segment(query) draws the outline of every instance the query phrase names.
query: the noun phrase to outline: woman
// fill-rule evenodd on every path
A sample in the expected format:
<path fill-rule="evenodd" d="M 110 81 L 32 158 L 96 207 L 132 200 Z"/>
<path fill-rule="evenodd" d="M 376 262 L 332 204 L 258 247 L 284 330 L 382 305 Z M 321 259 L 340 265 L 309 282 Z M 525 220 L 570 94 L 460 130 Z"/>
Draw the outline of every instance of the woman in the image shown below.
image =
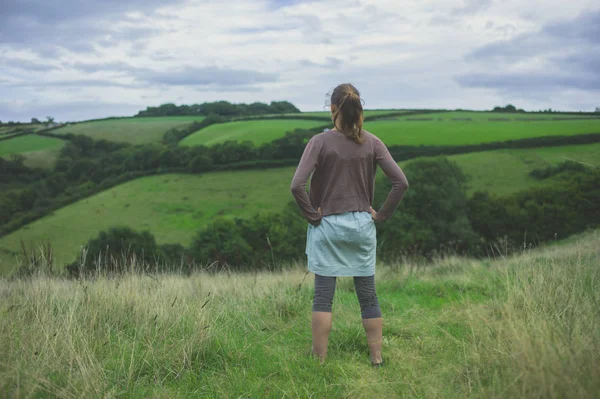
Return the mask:
<path fill-rule="evenodd" d="M 382 317 L 375 289 L 376 235 L 375 223 L 389 219 L 408 188 L 407 179 L 381 140 L 363 129 L 363 110 L 359 91 L 352 84 L 342 84 L 335 88 L 331 96 L 331 110 L 334 129 L 316 135 L 307 144 L 291 185 L 291 191 L 304 216 L 309 221 L 306 251 L 309 271 L 315 274 L 315 289 L 312 313 L 313 354 L 324 361 L 326 357 L 329 335 L 332 325 L 332 306 L 337 276 L 353 276 L 373 366 L 382 366 Z M 371 206 L 374 195 L 374 181 L 378 164 L 392 182 L 392 189 L 380 210 L 376 212 Z M 305 188 L 311 173 L 310 197 Z"/>

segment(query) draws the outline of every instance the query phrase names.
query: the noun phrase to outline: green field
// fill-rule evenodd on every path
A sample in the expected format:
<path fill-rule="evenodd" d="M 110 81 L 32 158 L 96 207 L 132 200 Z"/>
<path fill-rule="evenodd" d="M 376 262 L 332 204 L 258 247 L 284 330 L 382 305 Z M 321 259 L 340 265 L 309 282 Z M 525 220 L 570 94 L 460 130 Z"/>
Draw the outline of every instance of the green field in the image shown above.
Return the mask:
<path fill-rule="evenodd" d="M 151 117 L 129 118 L 111 119 L 87 122 L 83 122 L 67 126 L 53 131 L 56 134 L 78 134 L 88 136 L 97 140 L 102 139 L 110 141 L 123 142 L 134 144 L 141 144 L 159 142 L 163 139 L 164 133 L 170 129 L 187 125 L 195 121 L 202 121 L 205 117 L 185 116 L 175 116 L 171 117 Z"/>
<path fill-rule="evenodd" d="M 531 121 L 534 119 L 541 119 L 548 120 L 569 118 L 578 119 L 595 119 L 600 118 L 596 115 L 584 114 L 585 115 L 571 114 L 525 113 L 506 113 L 479 111 L 445 111 L 441 112 L 426 113 L 419 115 L 414 115 L 395 117 L 399 119 L 423 118 L 444 119 L 442 120 L 462 119 L 471 119 L 474 121 L 489 121 L 489 119 L 507 119 L 511 121 Z"/>
<path fill-rule="evenodd" d="M 324 121 L 288 120 L 270 120 L 242 121 L 211 125 L 187 137 L 180 142 L 180 145 L 186 146 L 205 145 L 209 146 L 229 140 L 240 141 L 250 140 L 257 145 L 273 141 L 273 140 L 283 136 L 288 132 L 298 128 L 306 129 L 320 126 L 328 124 Z"/>
<path fill-rule="evenodd" d="M 102 231 L 117 225 L 130 226 L 138 230 L 150 229 L 160 243 L 174 243 L 189 244 L 193 234 L 211 220 L 220 215 L 235 216 L 252 215 L 266 209 L 278 209 L 292 199 L 289 188 L 294 168 L 257 171 L 221 172 L 202 175 L 164 175 L 142 178 L 121 185 L 61 209 L 52 214 L 0 239 L 0 270 L 5 269 L 15 260 L 10 254 L 19 251 L 21 238 L 28 245 L 43 242 L 50 238 L 55 252 L 55 259 L 60 263 L 73 261 L 79 247 Z"/>
<path fill-rule="evenodd" d="M 365 123 L 365 128 L 379 137 L 388 145 L 462 145 L 504 141 L 545 136 L 568 135 L 566 136 L 588 133 L 600 133 L 600 120 L 584 116 L 563 116 L 575 119 L 566 121 L 552 120 L 561 116 L 545 114 L 503 114 L 487 112 L 442 112 L 378 120 Z M 241 121 L 212 125 L 185 138 L 180 144 L 186 146 L 201 145 L 212 145 L 229 140 L 240 141 L 249 140 L 258 145 L 283 137 L 286 132 L 299 128 L 307 128 L 330 125 L 327 121 L 282 120 L 271 120 Z M 302 115 L 325 116 L 329 113 L 305 113 Z M 490 121 L 489 118 L 508 118 L 510 121 Z M 524 121 L 528 118 L 545 119 L 541 121 Z M 375 113 L 387 113 L 390 111 L 372 111 Z M 472 120 L 459 120 L 468 118 Z"/>
<path fill-rule="evenodd" d="M 0 157 L 7 157 L 12 154 L 21 154 L 46 150 L 60 149 L 65 143 L 63 140 L 31 134 L 0 141 Z"/>
<path fill-rule="evenodd" d="M 58 139 L 48 137 L 33 135 L 26 135 L 0 141 L 0 157 L 9 158 L 11 154 L 19 154 L 25 157 L 24 164 L 29 167 L 49 169 L 53 167 L 59 156 L 60 150 L 64 146 L 65 141 Z"/>
<path fill-rule="evenodd" d="M 570 238 L 570 243 L 546 247 L 507 258 L 476 260 L 450 257 L 425 266 L 407 262 L 395 265 L 377 265 L 377 291 L 384 319 L 382 354 L 387 366 L 373 370 L 351 278 L 340 278 L 333 302 L 333 323 L 327 360 L 323 365 L 310 357 L 313 277 L 305 275 L 305 265 L 278 273 L 195 273 L 189 276 L 130 274 L 120 277 L 80 280 L 41 276 L 19 280 L 0 279 L 0 354 L 0 390 L 8 398 L 115 398 L 467 398 L 597 398 L 600 393 L 600 251 L 600 230 Z"/>
<path fill-rule="evenodd" d="M 364 110 L 363 114 L 365 117 L 374 116 L 384 115 L 393 113 L 404 112 L 409 112 L 404 110 Z M 301 114 L 304 116 L 311 116 L 326 117 L 330 117 L 331 112 L 327 110 L 328 111 L 324 111 L 304 112 Z M 289 115 L 294 115 L 293 113 Z"/>
<path fill-rule="evenodd" d="M 406 120 L 411 118 L 432 117 L 430 116 L 416 116 L 387 120 L 382 120 L 365 123 L 365 128 L 377 136 L 388 145 L 435 145 L 446 146 L 476 144 L 548 136 L 564 135 L 568 136 L 587 133 L 600 133 L 600 119 L 586 119 L 566 121 L 517 121 L 499 122 L 489 121 L 485 118 L 471 121 L 452 121 L 453 116 L 440 121 L 414 121 Z"/>
<path fill-rule="evenodd" d="M 69 262 L 75 257 L 78 248 L 101 231 L 117 225 L 125 225 L 138 230 L 149 229 L 160 243 L 174 243 L 189 244 L 195 232 L 219 215 L 248 217 L 264 210 L 277 211 L 292 199 L 289 188 L 295 167 L 257 171 L 244 171 L 209 173 L 201 176 L 189 175 L 167 175 L 148 177 L 128 182 L 64 208 L 19 230 L 0 239 L 0 271 L 7 271 L 14 262 L 14 253 L 19 252 L 21 238 L 29 245 L 52 238 L 56 261 Z M 530 187 L 551 184 L 553 180 L 539 181 L 528 176 L 529 171 L 565 161 L 569 159 L 600 167 L 600 148 L 600 144 L 518 150 L 504 150 L 456 155 L 449 158 L 457 162 L 469 177 L 468 192 L 485 190 L 501 195 L 513 193 Z M 400 161 L 401 166 L 412 161 Z"/>

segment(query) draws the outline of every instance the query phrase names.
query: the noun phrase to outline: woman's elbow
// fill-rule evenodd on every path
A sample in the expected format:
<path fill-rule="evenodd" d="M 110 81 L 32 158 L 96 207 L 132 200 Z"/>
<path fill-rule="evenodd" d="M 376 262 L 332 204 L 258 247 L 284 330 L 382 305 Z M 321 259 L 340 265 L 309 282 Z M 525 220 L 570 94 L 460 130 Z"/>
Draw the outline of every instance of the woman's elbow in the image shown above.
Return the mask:
<path fill-rule="evenodd" d="M 298 184 L 294 182 L 293 182 L 290 187 L 290 190 L 293 195 L 297 195 L 297 194 L 301 193 L 302 189 L 302 185 Z"/>

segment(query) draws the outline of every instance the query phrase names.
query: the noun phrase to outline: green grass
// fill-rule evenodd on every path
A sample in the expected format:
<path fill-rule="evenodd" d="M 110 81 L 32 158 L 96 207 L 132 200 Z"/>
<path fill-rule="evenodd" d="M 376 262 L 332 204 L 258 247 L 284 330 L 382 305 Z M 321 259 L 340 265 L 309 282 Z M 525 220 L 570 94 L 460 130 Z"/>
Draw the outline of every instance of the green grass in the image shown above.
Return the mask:
<path fill-rule="evenodd" d="M 365 128 L 377 136 L 387 145 L 433 145 L 446 146 L 476 144 L 548 136 L 564 135 L 568 136 L 587 133 L 600 133 L 600 119 L 560 121 L 541 121 L 527 122 L 521 121 L 499 122 L 492 122 L 484 119 L 469 121 L 453 121 L 449 119 L 429 121 L 410 121 L 405 118 L 399 118 L 395 120 L 382 120 L 366 123 Z"/>
<path fill-rule="evenodd" d="M 410 111 L 402 110 L 364 110 L 364 115 L 365 117 L 374 116 L 384 115 L 386 114 L 402 112 L 408 112 Z M 300 115 L 310 116 L 313 116 L 330 117 L 331 113 L 330 111 L 316 111 L 312 112 L 304 112 Z M 292 115 L 294 114 L 289 114 Z"/>
<path fill-rule="evenodd" d="M 65 141 L 58 139 L 34 135 L 26 135 L 0 141 L 0 157 L 8 159 L 11 154 L 19 154 L 25 157 L 24 164 L 29 167 L 49 169 L 53 168 L 61 150 L 65 143 Z"/>
<path fill-rule="evenodd" d="M 552 120 L 556 118 L 569 118 L 582 119 L 597 118 L 597 116 L 570 114 L 517 113 L 502 113 L 479 111 L 446 111 L 442 112 L 437 112 L 418 115 L 411 115 L 404 117 L 397 117 L 398 119 L 423 118 L 430 118 L 446 120 L 469 118 L 475 121 L 489 121 L 490 118 L 495 119 L 508 119 L 511 121 L 520 121 L 532 119 L 537 119 Z"/>
<path fill-rule="evenodd" d="M 468 192 L 481 191 L 488 191 L 500 195 L 510 194 L 536 186 L 542 186 L 548 184 L 552 184 L 553 180 L 540 181 L 531 177 L 527 174 L 534 169 L 541 169 L 553 164 L 557 164 L 570 160 L 582 163 L 592 167 L 600 167 L 600 143 L 595 144 L 513 150 L 511 149 L 499 150 L 488 152 L 480 152 L 451 156 L 450 159 L 456 162 L 470 178 L 468 185 Z"/>
<path fill-rule="evenodd" d="M 6 140 L 0 141 L 0 157 L 7 157 L 12 154 L 22 154 L 37 151 L 59 149 L 66 143 L 63 140 L 30 134 L 30 135 L 20 136 Z"/>
<path fill-rule="evenodd" d="M 289 188 L 295 167 L 268 170 L 209 173 L 201 176 L 187 175 L 167 175 L 148 177 L 126 183 L 59 210 L 53 214 L 30 224 L 0 239 L 0 271 L 5 273 L 11 270 L 15 260 L 14 254 L 19 252 L 22 238 L 29 248 L 50 239 L 55 252 L 56 260 L 63 263 L 72 261 L 76 256 L 79 247 L 102 231 L 117 225 L 125 225 L 138 230 L 148 229 L 156 236 L 159 243 L 176 243 L 189 244 L 196 231 L 218 216 L 247 217 L 264 210 L 279 211 L 292 199 Z M 499 195 L 506 195 L 537 186 L 553 184 L 553 179 L 538 181 L 528 175 L 529 171 L 570 159 L 600 167 L 600 144 L 521 150 L 502 150 L 453 156 L 449 158 L 457 162 L 469 177 L 468 192 L 486 190 Z M 399 164 L 405 165 L 409 160 Z"/>
<path fill-rule="evenodd" d="M 55 258 L 59 264 L 74 261 L 79 247 L 101 232 L 113 226 L 124 225 L 140 230 L 149 229 L 160 243 L 174 243 L 189 244 L 194 234 L 214 218 L 225 215 L 230 217 L 252 215 L 266 209 L 279 209 L 293 199 L 288 189 L 295 168 L 285 168 L 257 171 L 221 172 L 202 175 L 164 175 L 141 178 L 118 186 L 63 208 L 0 239 L 0 270 L 6 270 L 14 261 L 14 254 L 19 252 L 21 238 L 30 247 L 51 240 Z"/>
<path fill-rule="evenodd" d="M 177 117 L 149 117 L 131 118 L 111 119 L 88 122 L 83 122 L 61 128 L 52 132 L 56 134 L 76 134 L 85 135 L 97 140 L 102 139 L 111 141 L 124 142 L 135 144 L 141 144 L 159 142 L 163 139 L 164 133 L 172 128 L 182 127 L 190 124 L 195 121 L 202 121 L 205 117 L 183 116 Z"/>
<path fill-rule="evenodd" d="M 436 113 L 410 116 L 367 122 L 364 127 L 379 137 L 388 145 L 460 145 L 523 139 L 545 136 L 565 135 L 569 136 L 586 133 L 600 133 L 600 119 L 591 119 L 585 116 L 567 116 L 543 114 L 502 114 L 487 112 L 442 112 Z M 331 124 L 325 121 L 277 120 L 261 120 L 257 121 L 242 121 L 213 125 L 199 131 L 183 139 L 180 145 L 212 145 L 229 140 L 241 141 L 249 140 L 259 145 L 284 136 L 286 132 L 299 128 L 308 128 Z M 328 116 L 329 112 L 309 112 L 302 115 L 321 116 Z M 372 111 L 367 115 L 380 115 L 394 111 Z M 576 120 L 560 121 L 551 119 L 563 117 L 576 118 Z M 489 118 L 509 118 L 511 121 L 489 121 Z M 521 119 L 540 118 L 547 120 L 539 121 L 525 121 Z M 455 121 L 462 118 L 471 118 L 471 121 Z M 411 119 L 433 118 L 435 120 L 411 120 Z"/>
<path fill-rule="evenodd" d="M 187 137 L 180 142 L 180 145 L 186 146 L 205 145 L 209 146 L 229 140 L 240 141 L 248 140 L 253 142 L 257 145 L 272 141 L 285 135 L 285 133 L 298 128 L 306 129 L 328 124 L 327 122 L 321 121 L 291 120 L 258 120 L 256 121 L 242 121 L 211 125 Z"/>
<path fill-rule="evenodd" d="M 481 261 L 451 258 L 417 270 L 412 263 L 377 267 L 378 296 L 384 317 L 383 352 L 387 367 L 372 370 L 351 278 L 340 279 L 334 302 L 328 359 L 323 365 L 310 357 L 312 276 L 304 280 L 304 269 L 242 275 L 197 273 L 190 276 L 167 275 L 147 276 L 132 274 L 118 278 L 77 281 L 41 276 L 25 280 L 0 280 L 0 354 L 0 390 L 10 397 L 94 397 L 161 398 L 184 397 L 279 398 L 467 398 L 591 398 L 600 396 L 600 250 L 600 232 L 591 232 L 558 249 L 550 247 L 503 260 Z"/>

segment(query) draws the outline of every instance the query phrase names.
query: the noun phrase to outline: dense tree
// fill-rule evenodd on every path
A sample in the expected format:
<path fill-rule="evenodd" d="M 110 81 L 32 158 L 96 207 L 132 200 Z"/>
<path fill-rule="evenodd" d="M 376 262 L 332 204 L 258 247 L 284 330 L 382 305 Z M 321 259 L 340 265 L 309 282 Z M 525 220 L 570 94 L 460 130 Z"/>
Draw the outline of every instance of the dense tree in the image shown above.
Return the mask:
<path fill-rule="evenodd" d="M 402 202 L 401 207 L 389 220 L 378 227 L 378 241 L 382 247 L 380 253 L 387 258 L 393 258 L 402 254 L 428 255 L 445 248 L 464 254 L 479 242 L 478 238 L 472 229 L 467 216 L 467 199 L 465 191 L 466 177 L 457 165 L 445 158 L 414 161 L 403 168 L 411 185 Z M 378 184 L 376 207 L 380 206 L 389 191 L 390 183 L 386 178 L 382 184 Z"/>
<path fill-rule="evenodd" d="M 163 104 L 157 107 L 147 107 L 145 111 L 140 111 L 136 116 L 140 117 L 157 116 L 167 116 L 190 115 L 207 116 L 213 114 L 227 117 L 255 115 L 280 114 L 289 113 L 298 113 L 301 111 L 290 103 L 286 101 L 273 102 L 266 104 L 257 102 L 250 104 L 235 104 L 225 101 L 217 101 L 208 103 L 178 106 L 172 103 Z"/>

